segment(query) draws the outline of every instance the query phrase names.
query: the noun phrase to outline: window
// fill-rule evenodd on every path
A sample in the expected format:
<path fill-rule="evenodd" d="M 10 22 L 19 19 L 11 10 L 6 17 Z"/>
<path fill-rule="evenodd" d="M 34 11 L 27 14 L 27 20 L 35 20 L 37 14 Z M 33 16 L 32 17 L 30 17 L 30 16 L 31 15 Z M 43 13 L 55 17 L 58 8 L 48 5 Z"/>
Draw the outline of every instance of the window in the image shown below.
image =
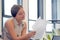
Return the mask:
<path fill-rule="evenodd" d="M 45 1 L 46 5 L 45 3 L 46 9 L 45 8 L 46 12 L 45 16 L 46 18 L 45 19 L 47 20 L 52 20 L 52 0 L 47 0 Z M 47 24 L 46 28 L 46 32 L 52 32 L 53 28 L 53 26 L 52 21 L 49 21 L 52 23 L 48 24 Z"/>
<path fill-rule="evenodd" d="M 15 4 L 17 4 L 17 0 L 4 0 L 4 15 L 8 15 L 11 16 L 11 7 Z"/>
<path fill-rule="evenodd" d="M 29 0 L 29 19 L 36 20 L 37 18 L 37 0 Z"/>
<path fill-rule="evenodd" d="M 36 21 L 29 21 L 29 29 L 30 31 L 33 30 L 32 27 L 35 22 Z"/>
<path fill-rule="evenodd" d="M 5 23 L 9 18 L 5 17 L 3 17 L 3 18 L 3 28 Z"/>
<path fill-rule="evenodd" d="M 46 0 L 46 20 L 52 20 L 52 0 Z"/>
<path fill-rule="evenodd" d="M 51 26 L 51 30 L 56 27 L 55 24 L 59 22 L 58 20 L 60 19 L 60 14 L 59 16 L 60 12 L 60 0 L 46 0 L 46 13 L 45 17 L 46 15 L 46 20 L 51 20 L 51 21 L 54 25 L 52 28 Z M 48 30 L 48 29 L 49 28 L 45 29 Z M 50 31 L 49 29 L 48 33 Z"/>
<path fill-rule="evenodd" d="M 46 32 L 52 32 L 53 30 L 53 24 L 47 24 L 46 28 Z"/>
<path fill-rule="evenodd" d="M 42 6 L 44 4 L 44 2 L 40 0 L 39 2 L 39 4 L 37 3 L 38 1 L 37 0 L 29 0 L 29 30 L 34 30 L 32 29 L 32 25 L 35 23 L 36 20 L 37 20 L 38 16 L 41 16 L 41 18 L 43 18 L 43 14 L 44 12 L 43 12 L 43 6 Z M 46 14 L 45 14 L 46 20 L 52 20 L 52 0 L 47 0 L 45 1 L 46 5 L 44 5 L 44 8 L 45 8 L 45 6 L 46 6 L 46 9 L 45 9 L 46 10 Z M 47 26 L 46 26 L 46 32 L 52 32 L 53 29 L 53 24 L 47 24 Z M 41 4 L 40 2 L 42 2 Z M 38 13 L 38 11 L 40 12 Z M 40 15 L 37 15 L 40 14 Z M 38 7 L 38 6 L 40 6 Z M 51 22 L 51 23 L 53 23 Z M 37 5 L 38 4 L 38 5 Z"/>
<path fill-rule="evenodd" d="M 57 20 L 60 20 L 60 0 L 57 0 Z"/>
<path fill-rule="evenodd" d="M 34 24 L 37 19 L 38 15 L 37 16 L 38 12 L 37 14 L 38 7 L 37 9 L 38 4 L 37 6 L 37 0 L 29 0 L 29 21 L 28 19 L 29 25 L 29 31 L 33 30 L 32 27 L 33 23 Z"/>
<path fill-rule="evenodd" d="M 3 16 L 7 15 L 5 16 L 11 16 L 11 7 L 15 4 L 23 5 L 22 4 L 22 0 L 2 0 L 2 2 L 3 6 L 2 4 L 4 12 L 3 15 Z"/>
<path fill-rule="evenodd" d="M 52 0 L 46 0 L 46 20 L 52 20 Z M 47 24 L 46 28 L 46 32 L 52 32 L 53 26 L 53 24 Z"/>

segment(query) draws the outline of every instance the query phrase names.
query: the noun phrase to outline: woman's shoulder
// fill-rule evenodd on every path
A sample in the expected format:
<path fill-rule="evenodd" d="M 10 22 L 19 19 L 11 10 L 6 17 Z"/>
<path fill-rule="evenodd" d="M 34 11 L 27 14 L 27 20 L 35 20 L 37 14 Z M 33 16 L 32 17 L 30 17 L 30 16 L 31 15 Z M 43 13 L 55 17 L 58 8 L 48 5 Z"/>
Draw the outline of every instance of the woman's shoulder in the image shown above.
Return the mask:
<path fill-rule="evenodd" d="M 13 19 L 9 19 L 4 23 L 12 23 L 13 21 Z"/>
<path fill-rule="evenodd" d="M 14 19 L 10 19 L 5 22 L 5 26 L 9 25 L 12 26 L 14 25 L 13 20 Z"/>

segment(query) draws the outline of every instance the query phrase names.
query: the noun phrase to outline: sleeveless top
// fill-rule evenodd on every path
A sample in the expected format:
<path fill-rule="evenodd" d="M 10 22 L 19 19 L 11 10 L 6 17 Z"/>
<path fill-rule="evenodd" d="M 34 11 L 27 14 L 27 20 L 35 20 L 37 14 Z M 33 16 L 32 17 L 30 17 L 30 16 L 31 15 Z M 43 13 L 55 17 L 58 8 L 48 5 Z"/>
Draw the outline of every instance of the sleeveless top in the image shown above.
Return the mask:
<path fill-rule="evenodd" d="M 21 34 L 23 27 L 24 24 L 23 21 L 21 23 L 19 27 L 17 20 L 16 22 L 16 19 L 13 18 L 14 22 L 14 29 L 17 35 L 17 37 L 22 35 Z M 3 40 L 12 40 L 12 39 L 9 33 L 8 32 L 8 31 L 5 26 L 3 29 Z"/>

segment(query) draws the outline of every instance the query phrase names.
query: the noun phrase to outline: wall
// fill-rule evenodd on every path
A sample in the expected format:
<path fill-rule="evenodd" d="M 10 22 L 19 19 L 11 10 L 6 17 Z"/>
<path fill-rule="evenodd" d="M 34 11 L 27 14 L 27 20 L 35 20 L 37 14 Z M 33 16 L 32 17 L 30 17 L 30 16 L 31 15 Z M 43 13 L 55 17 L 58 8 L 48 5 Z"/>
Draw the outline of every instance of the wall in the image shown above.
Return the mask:
<path fill-rule="evenodd" d="M 2 11 L 1 7 L 2 9 L 1 4 L 1 0 L 0 1 L 0 34 L 1 36 L 2 25 L 1 26 L 2 19 L 1 21 L 2 17 Z"/>

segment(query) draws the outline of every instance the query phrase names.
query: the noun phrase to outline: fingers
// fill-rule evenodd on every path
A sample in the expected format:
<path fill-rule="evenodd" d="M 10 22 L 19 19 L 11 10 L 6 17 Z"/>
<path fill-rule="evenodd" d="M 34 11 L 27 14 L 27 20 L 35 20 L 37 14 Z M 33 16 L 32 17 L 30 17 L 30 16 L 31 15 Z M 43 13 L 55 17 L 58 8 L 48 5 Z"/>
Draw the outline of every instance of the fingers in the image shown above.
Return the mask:
<path fill-rule="evenodd" d="M 37 33 L 34 31 L 32 31 L 32 34 L 35 35 Z"/>
<path fill-rule="evenodd" d="M 37 32 L 33 31 L 29 33 L 28 34 L 29 39 L 30 38 L 34 36 L 36 33 Z"/>

